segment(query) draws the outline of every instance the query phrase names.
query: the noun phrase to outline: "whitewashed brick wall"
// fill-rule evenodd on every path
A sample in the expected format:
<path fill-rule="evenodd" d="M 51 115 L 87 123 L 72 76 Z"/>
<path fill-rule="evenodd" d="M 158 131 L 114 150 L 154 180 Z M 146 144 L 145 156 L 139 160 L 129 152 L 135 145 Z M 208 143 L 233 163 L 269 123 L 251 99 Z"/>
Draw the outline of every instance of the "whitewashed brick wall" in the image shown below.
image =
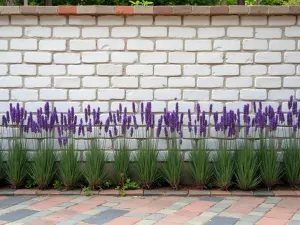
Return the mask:
<path fill-rule="evenodd" d="M 221 110 L 224 104 L 233 109 L 253 100 L 262 100 L 274 105 L 287 100 L 291 94 L 300 100 L 300 17 L 294 16 L 238 16 L 234 15 L 224 16 L 104 16 L 31 16 L 13 15 L 0 17 L 0 114 L 8 110 L 8 102 L 20 102 L 30 110 L 34 110 L 45 101 L 49 101 L 61 111 L 66 111 L 68 107 L 74 106 L 77 112 L 81 112 L 87 104 L 100 105 L 103 112 L 115 109 L 120 101 L 126 104 L 132 101 L 153 101 L 153 109 L 161 113 L 165 107 L 172 109 L 176 101 L 180 102 L 182 112 L 191 107 L 193 113 L 197 102 L 201 102 L 204 110 L 213 101 L 216 110 Z"/>

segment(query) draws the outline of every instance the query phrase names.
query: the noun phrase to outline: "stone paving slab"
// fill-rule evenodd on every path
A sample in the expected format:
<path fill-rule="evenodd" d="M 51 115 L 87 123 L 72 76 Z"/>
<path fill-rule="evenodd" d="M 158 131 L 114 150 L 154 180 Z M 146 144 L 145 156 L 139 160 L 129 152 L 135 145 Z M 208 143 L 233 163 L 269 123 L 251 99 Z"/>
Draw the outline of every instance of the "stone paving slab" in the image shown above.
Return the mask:
<path fill-rule="evenodd" d="M 299 198 L 291 197 L 265 197 L 243 196 L 239 197 L 233 196 L 224 196 L 220 197 L 214 196 L 190 197 L 174 196 L 128 196 L 124 197 L 106 196 L 100 196 L 62 195 L 60 196 L 14 196 L 0 197 L 0 224 L 22 225 L 27 224 L 38 225 L 42 224 L 49 225 L 55 224 L 66 225 L 93 225 L 97 224 L 118 225 L 131 225 L 135 224 L 140 225 L 215 225 L 300 225 L 300 203 Z"/>

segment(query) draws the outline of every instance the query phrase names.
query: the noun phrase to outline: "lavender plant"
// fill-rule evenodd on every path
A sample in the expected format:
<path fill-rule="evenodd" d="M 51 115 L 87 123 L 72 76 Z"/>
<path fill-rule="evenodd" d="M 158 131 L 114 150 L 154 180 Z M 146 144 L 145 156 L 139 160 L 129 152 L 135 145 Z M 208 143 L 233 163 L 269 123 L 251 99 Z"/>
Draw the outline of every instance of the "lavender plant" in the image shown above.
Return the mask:
<path fill-rule="evenodd" d="M 154 125 L 153 114 L 151 111 L 151 103 L 147 103 L 146 112 L 145 116 L 146 120 L 146 134 L 143 140 L 139 141 L 138 148 L 135 159 L 136 163 L 137 173 L 142 187 L 147 189 L 151 188 L 153 183 L 158 180 L 160 176 L 158 162 L 158 152 L 157 147 L 158 139 L 160 135 L 162 127 L 162 117 L 158 121 L 158 126 L 156 132 L 156 141 L 153 140 L 152 137 L 154 130 Z M 142 117 L 143 119 L 143 114 Z"/>

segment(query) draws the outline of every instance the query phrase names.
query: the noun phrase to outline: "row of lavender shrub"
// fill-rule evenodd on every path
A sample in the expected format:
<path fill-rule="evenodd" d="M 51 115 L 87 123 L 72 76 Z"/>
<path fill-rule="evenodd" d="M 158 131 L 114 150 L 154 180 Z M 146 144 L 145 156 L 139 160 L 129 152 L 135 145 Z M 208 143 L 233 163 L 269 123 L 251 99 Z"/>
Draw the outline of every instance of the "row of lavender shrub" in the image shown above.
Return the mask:
<path fill-rule="evenodd" d="M 134 159 L 139 182 L 143 188 L 151 188 L 158 179 L 163 178 L 172 188 L 177 189 L 183 175 L 183 156 L 180 150 L 183 137 L 183 123 L 185 115 L 188 122 L 187 128 L 192 142 L 192 148 L 190 154 L 189 170 L 196 186 L 200 188 L 206 188 L 210 183 L 224 190 L 234 185 L 244 190 L 253 189 L 263 183 L 267 188 L 271 188 L 281 180 L 296 188 L 300 185 L 300 160 L 299 141 L 296 134 L 300 126 L 300 113 L 297 109 L 297 101 L 291 96 L 288 102 L 288 112 L 284 113 L 280 104 L 276 110 L 271 106 L 263 106 L 263 102 L 252 102 L 253 112 L 250 111 L 250 104 L 245 104 L 243 109 L 229 110 L 224 107 L 222 113 L 217 112 L 211 104 L 208 112 L 203 111 L 198 103 L 196 107 L 196 112 L 192 120 L 192 114 L 190 108 L 186 114 L 180 112 L 178 103 L 173 111 L 164 110 L 163 114 L 158 116 L 157 123 L 150 102 L 140 104 L 140 112 L 136 113 L 136 104 L 132 102 L 132 113 L 128 113 L 127 107 L 120 106 L 115 112 L 110 111 L 104 121 L 100 108 L 93 109 L 88 105 L 84 110 L 84 117 L 75 114 L 74 108 L 69 109 L 67 113 L 59 113 L 54 107 L 52 111 L 48 102 L 35 112 L 28 112 L 18 104 L 14 105 L 10 104 L 10 108 L 2 118 L 1 134 L 10 132 L 13 136 L 9 143 L 9 148 L 7 156 L 1 155 L 2 169 L 5 179 L 15 188 L 22 186 L 26 178 L 31 177 L 39 188 L 47 188 L 57 174 L 66 189 L 73 189 L 83 176 L 92 189 L 97 189 L 104 181 L 108 175 L 105 169 L 107 158 L 103 141 L 99 137 L 111 142 L 114 151 L 113 160 L 116 184 L 123 185 L 129 176 L 130 153 L 129 148 L 129 137 L 142 136 L 138 141 L 138 150 Z M 220 136 L 217 153 L 211 163 L 207 146 L 207 133 L 211 125 Z M 88 137 L 88 143 L 84 166 L 81 166 L 74 142 L 74 137 Z M 275 137 L 279 127 L 285 127 L 289 134 L 283 147 L 283 164 L 280 163 Z M 167 152 L 161 166 L 158 159 L 158 141 L 161 137 L 167 141 Z M 29 157 L 26 138 L 28 134 L 36 138 L 38 144 L 32 158 Z M 61 149 L 60 154 L 54 151 L 54 137 L 56 137 Z M 237 138 L 242 131 L 245 138 L 239 143 Z M 209 117 L 213 117 L 213 126 L 208 121 Z"/>

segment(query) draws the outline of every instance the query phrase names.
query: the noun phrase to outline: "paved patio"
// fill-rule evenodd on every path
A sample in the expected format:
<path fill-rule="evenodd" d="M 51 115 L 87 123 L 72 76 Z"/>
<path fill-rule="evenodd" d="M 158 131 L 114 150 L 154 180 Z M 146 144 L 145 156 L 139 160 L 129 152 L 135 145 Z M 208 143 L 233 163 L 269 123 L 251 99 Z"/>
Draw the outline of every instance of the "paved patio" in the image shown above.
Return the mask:
<path fill-rule="evenodd" d="M 199 225 L 203 224 L 210 225 L 251 225 L 255 224 L 260 225 L 300 225 L 300 199 L 288 197 L 283 198 L 275 197 L 262 198 L 254 197 L 203 197 L 199 198 L 193 197 L 120 197 L 98 196 L 93 197 L 79 196 L 55 196 L 49 197 L 43 196 L 39 197 L 19 196 L 11 197 L 0 197 L 0 224 L 30 224 L 37 225 L 44 224 L 48 225 L 57 224 L 62 224 L 66 225 L 75 224 L 108 224 L 129 225 L 133 224 L 142 225 L 148 225 L 152 224 L 163 225 L 192 224 Z"/>

